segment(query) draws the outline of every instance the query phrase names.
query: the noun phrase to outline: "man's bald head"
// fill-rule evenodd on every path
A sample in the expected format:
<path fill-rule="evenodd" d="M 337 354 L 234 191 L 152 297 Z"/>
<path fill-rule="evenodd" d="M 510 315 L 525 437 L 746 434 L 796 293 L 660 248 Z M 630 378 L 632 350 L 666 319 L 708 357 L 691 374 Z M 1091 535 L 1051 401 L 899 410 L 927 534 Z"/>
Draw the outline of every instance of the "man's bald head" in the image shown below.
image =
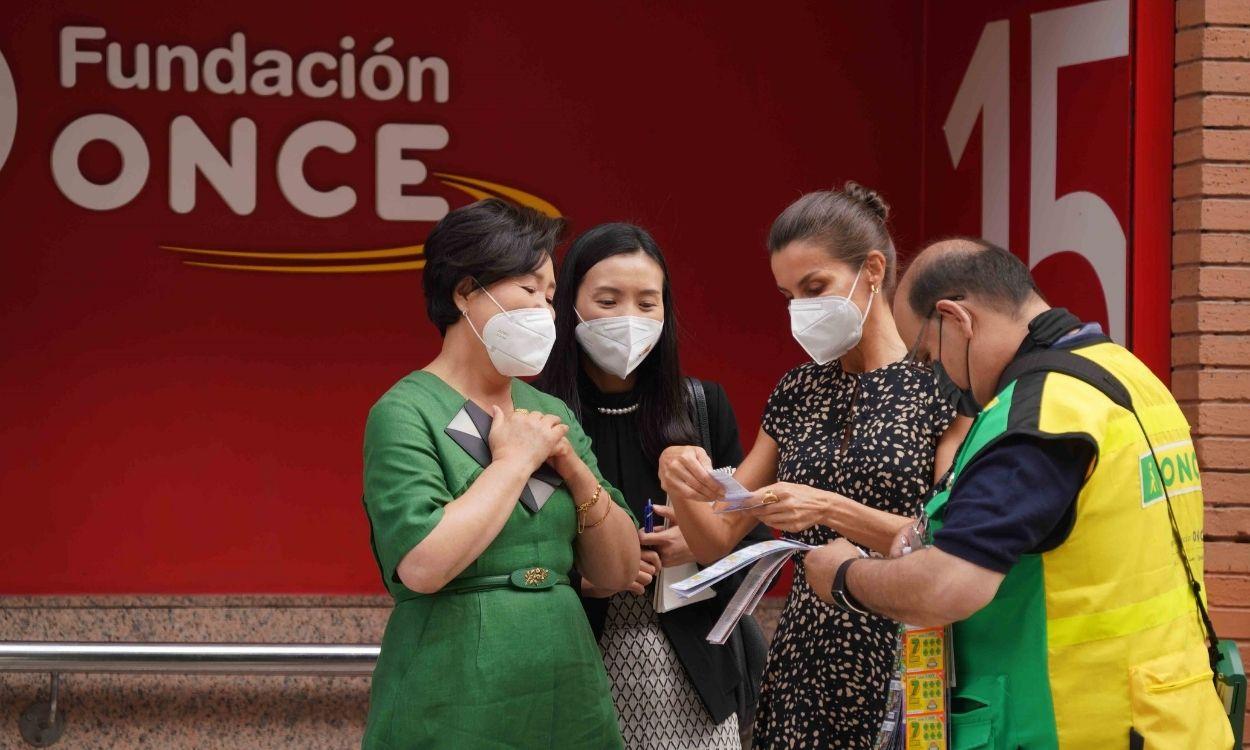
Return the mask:
<path fill-rule="evenodd" d="M 956 237 L 937 241 L 924 248 L 910 264 L 900 284 L 897 297 L 906 301 L 911 313 L 924 319 L 933 314 L 936 303 L 943 299 L 972 299 L 1006 314 L 1019 313 L 1041 299 L 1041 294 L 1024 263 L 1008 251 L 983 240 L 964 237 Z"/>
<path fill-rule="evenodd" d="M 1016 354 L 1027 332 L 1030 319 L 1048 309 L 1025 265 L 1008 251 L 985 241 L 969 238 L 952 238 L 933 243 L 917 254 L 900 283 L 894 308 L 896 323 L 904 341 L 913 341 L 912 355 L 918 362 L 943 363 L 941 376 L 956 388 L 972 394 L 977 403 L 986 404 L 993 398 L 1001 375 Z"/>

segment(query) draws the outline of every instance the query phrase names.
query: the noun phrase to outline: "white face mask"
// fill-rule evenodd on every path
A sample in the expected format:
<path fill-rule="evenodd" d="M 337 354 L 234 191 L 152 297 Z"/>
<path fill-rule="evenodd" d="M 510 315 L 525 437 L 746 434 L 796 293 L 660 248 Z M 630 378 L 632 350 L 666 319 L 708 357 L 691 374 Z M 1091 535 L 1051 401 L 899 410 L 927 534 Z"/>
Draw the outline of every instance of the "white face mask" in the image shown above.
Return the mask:
<path fill-rule="evenodd" d="M 607 372 L 623 380 L 640 364 L 653 349 L 663 329 L 662 321 L 636 316 L 621 316 L 600 318 L 588 321 L 575 311 L 580 321 L 575 330 L 575 336 L 582 348 L 594 363 Z"/>
<path fill-rule="evenodd" d="M 872 305 L 875 294 L 871 295 L 867 307 L 862 314 L 851 299 L 862 272 L 862 265 L 847 297 L 834 295 L 792 300 L 789 305 L 792 335 L 815 362 L 822 365 L 843 356 L 858 344 L 862 335 L 862 326 Z"/>
<path fill-rule="evenodd" d="M 493 365 L 501 375 L 508 377 L 527 377 L 539 374 L 545 365 L 555 341 L 556 335 L 554 320 L 547 308 L 524 308 L 506 311 L 485 288 L 480 288 L 501 311 L 489 318 L 480 335 L 469 318 L 466 310 L 463 314 L 471 329 L 483 344 Z"/>

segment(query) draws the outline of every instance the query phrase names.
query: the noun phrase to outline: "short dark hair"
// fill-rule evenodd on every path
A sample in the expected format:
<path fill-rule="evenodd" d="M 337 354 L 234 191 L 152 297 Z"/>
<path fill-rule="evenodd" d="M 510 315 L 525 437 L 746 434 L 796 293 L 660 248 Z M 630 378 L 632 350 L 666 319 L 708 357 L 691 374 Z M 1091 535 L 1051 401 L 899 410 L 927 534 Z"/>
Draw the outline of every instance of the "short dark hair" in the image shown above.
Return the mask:
<path fill-rule="evenodd" d="M 888 292 L 893 289 L 896 278 L 896 250 L 888 228 L 889 206 L 877 192 L 852 181 L 847 181 L 841 190 L 819 191 L 805 194 L 787 207 L 772 224 L 768 238 L 768 250 L 774 254 L 794 241 L 811 241 L 819 244 L 833 257 L 857 268 L 862 265 L 871 250 L 879 250 L 886 257 L 886 268 L 882 285 Z"/>
<path fill-rule="evenodd" d="M 513 204 L 498 198 L 488 198 L 451 211 L 437 223 L 425 241 L 424 249 L 425 263 L 422 281 L 428 317 L 442 334 L 462 316 L 453 298 L 458 286 L 465 278 L 472 278 L 484 287 L 502 279 L 532 273 L 551 255 L 566 226 L 564 218 L 550 217 L 534 209 Z"/>
<path fill-rule="evenodd" d="M 1033 295 L 1042 296 L 1026 265 L 1012 253 L 983 239 L 967 237 L 952 237 L 942 241 L 957 240 L 968 243 L 972 247 L 947 253 L 920 266 L 911 282 L 908 299 L 912 311 L 923 317 L 932 316 L 937 301 L 963 296 L 973 296 L 1004 312 L 1016 312 Z"/>

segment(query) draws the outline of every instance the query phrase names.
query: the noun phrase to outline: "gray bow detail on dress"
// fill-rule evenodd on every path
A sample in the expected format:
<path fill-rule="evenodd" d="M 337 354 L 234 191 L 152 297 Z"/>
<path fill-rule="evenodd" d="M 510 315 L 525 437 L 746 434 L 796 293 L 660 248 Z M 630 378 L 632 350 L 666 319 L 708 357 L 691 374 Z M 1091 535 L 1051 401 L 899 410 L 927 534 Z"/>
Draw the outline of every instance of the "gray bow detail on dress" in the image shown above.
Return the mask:
<path fill-rule="evenodd" d="M 492 459 L 488 441 L 492 417 L 472 401 L 467 401 L 445 429 L 445 433 L 452 439 L 484 468 L 490 465 Z M 532 512 L 538 512 L 557 488 L 564 483 L 563 478 L 547 464 L 543 464 L 531 475 L 518 501 Z"/>

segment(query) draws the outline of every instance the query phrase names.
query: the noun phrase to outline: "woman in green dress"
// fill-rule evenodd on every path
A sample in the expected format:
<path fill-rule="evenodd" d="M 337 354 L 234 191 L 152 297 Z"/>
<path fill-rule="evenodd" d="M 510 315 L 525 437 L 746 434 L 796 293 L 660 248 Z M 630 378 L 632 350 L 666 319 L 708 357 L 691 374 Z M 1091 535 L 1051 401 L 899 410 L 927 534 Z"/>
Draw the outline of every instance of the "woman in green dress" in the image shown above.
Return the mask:
<path fill-rule="evenodd" d="M 405 377 L 382 396 L 370 411 L 364 440 L 364 504 L 371 526 L 371 545 L 382 576 L 395 601 L 374 673 L 363 747 L 396 750 L 415 748 L 620 748 L 622 743 L 601 656 L 567 573 L 575 566 L 602 586 L 625 590 L 639 568 L 639 545 L 634 522 L 618 492 L 604 484 L 586 436 L 564 404 L 517 379 L 540 371 L 554 342 L 551 301 L 555 285 L 551 254 L 564 222 L 493 198 L 448 213 L 426 239 L 423 283 L 429 317 L 445 338 L 439 355 L 424 368 Z"/>

